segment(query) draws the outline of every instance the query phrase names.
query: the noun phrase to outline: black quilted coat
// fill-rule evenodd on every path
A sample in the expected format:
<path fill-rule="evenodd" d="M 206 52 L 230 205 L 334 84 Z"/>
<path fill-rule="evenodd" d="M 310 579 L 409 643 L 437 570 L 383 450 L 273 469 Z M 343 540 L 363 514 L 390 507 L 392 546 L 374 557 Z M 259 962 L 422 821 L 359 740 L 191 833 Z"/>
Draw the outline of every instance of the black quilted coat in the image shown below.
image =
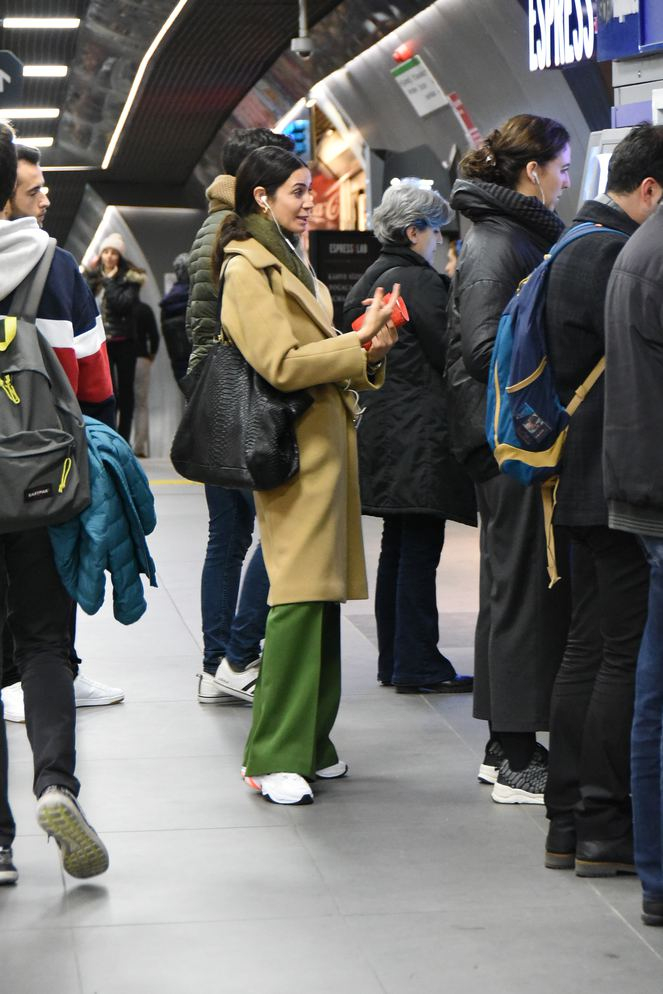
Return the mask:
<path fill-rule="evenodd" d="M 449 281 L 410 248 L 387 246 L 346 298 L 344 310 L 344 329 L 349 330 L 353 320 L 366 309 L 361 303 L 378 284 L 390 289 L 394 282 L 400 282 L 402 295 L 409 311 L 410 321 L 399 329 L 399 340 L 388 356 L 385 383 L 380 391 L 361 395 L 361 403 L 366 409 L 358 431 L 360 482 L 363 513 L 378 516 L 400 513 L 432 514 L 467 524 L 477 524 L 473 484 L 450 453 L 443 376 L 446 353 L 446 310 Z"/>
<path fill-rule="evenodd" d="M 454 454 L 478 483 L 498 474 L 498 467 L 486 442 L 485 428 L 486 388 L 492 352 L 501 313 L 522 280 L 542 261 L 544 254 L 558 238 L 564 227 L 560 218 L 533 197 L 527 197 L 507 188 L 476 180 L 459 180 L 454 184 L 450 204 L 473 224 L 465 239 L 452 287 L 449 311 L 449 344 L 446 374 L 449 400 L 449 420 Z"/>

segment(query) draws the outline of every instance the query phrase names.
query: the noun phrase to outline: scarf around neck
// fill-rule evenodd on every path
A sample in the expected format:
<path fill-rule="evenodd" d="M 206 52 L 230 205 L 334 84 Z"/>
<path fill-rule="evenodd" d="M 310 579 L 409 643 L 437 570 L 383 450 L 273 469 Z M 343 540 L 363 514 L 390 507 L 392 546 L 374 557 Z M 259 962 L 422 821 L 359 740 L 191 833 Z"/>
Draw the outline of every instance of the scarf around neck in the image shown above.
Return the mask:
<path fill-rule="evenodd" d="M 247 229 L 252 237 L 261 244 L 281 262 L 293 275 L 303 283 L 313 296 L 316 296 L 314 279 L 310 271 L 297 252 L 288 245 L 274 222 L 270 218 L 253 212 L 243 219 Z M 300 238 L 295 234 L 288 233 L 288 238 L 296 246 Z"/>

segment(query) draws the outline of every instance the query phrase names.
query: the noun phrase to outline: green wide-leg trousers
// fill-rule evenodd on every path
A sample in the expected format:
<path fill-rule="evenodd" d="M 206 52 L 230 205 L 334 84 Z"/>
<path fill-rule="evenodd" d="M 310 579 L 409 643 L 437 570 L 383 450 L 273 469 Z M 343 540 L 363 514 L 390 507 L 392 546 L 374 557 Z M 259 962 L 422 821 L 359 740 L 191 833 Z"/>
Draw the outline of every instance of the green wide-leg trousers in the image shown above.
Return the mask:
<path fill-rule="evenodd" d="M 260 672 L 254 695 L 252 727 L 246 744 L 244 758 L 247 775 L 259 776 L 277 772 L 295 773 L 313 779 L 316 770 L 338 763 L 337 753 L 329 738 L 339 707 L 341 687 L 340 652 L 340 605 L 335 603 L 309 602 L 273 606 L 269 612 Z"/>

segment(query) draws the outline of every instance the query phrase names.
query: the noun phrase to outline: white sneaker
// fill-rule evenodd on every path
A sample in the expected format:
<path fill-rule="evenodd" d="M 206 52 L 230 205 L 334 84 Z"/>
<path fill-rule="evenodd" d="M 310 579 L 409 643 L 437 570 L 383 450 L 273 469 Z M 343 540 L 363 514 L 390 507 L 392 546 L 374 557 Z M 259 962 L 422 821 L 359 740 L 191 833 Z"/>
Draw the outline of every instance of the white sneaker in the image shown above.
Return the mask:
<path fill-rule="evenodd" d="M 123 700 L 125 695 L 122 689 L 108 686 L 92 680 L 80 672 L 74 681 L 75 701 L 75 707 L 101 706 L 114 704 Z M 2 689 L 2 698 L 5 720 L 15 722 L 25 722 L 25 711 L 22 684 L 18 682 Z"/>
<path fill-rule="evenodd" d="M 325 768 L 316 770 L 316 777 L 323 779 L 338 779 L 346 776 L 349 772 L 349 765 L 340 759 L 337 763 Z"/>
<path fill-rule="evenodd" d="M 204 671 L 198 675 L 198 699 L 199 703 L 208 704 L 214 704 L 227 703 L 236 700 L 220 689 L 216 683 L 213 675 Z"/>
<path fill-rule="evenodd" d="M 260 776 L 245 776 L 245 782 L 251 787 L 261 792 L 262 796 L 274 803 L 295 805 L 313 803 L 314 795 L 307 781 L 298 774 L 281 772 Z"/>
<path fill-rule="evenodd" d="M 74 682 L 75 699 L 76 707 L 102 706 L 115 704 L 124 700 L 125 694 L 122 689 L 106 685 L 92 680 L 80 671 Z"/>
<path fill-rule="evenodd" d="M 252 703 L 261 658 L 252 661 L 246 669 L 236 672 L 224 656 L 219 665 L 213 679 L 220 691 L 233 697 Z"/>
<path fill-rule="evenodd" d="M 13 722 L 25 722 L 25 714 L 23 694 L 21 683 L 17 682 L 2 689 L 2 701 L 4 713 L 4 720 Z"/>

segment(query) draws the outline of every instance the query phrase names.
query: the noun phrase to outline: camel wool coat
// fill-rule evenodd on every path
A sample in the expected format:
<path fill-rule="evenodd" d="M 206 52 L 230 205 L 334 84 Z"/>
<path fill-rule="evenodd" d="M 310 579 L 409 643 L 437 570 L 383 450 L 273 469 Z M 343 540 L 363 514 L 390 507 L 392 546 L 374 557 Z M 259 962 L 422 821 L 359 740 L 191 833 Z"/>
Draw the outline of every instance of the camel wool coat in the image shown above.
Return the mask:
<path fill-rule="evenodd" d="M 367 372 L 367 356 L 355 332 L 340 334 L 333 328 L 331 298 L 324 285 L 317 283 L 317 299 L 282 263 L 255 239 L 228 243 L 221 317 L 222 328 L 255 370 L 274 386 L 282 391 L 308 390 L 315 401 L 295 425 L 300 457 L 300 473 L 279 488 L 254 493 L 265 562 L 270 582 L 269 605 L 322 601 L 337 602 L 368 597 L 361 525 L 356 435 L 353 419 L 358 407 L 353 390 L 376 390 L 384 379 L 384 366 L 370 379 Z"/>

